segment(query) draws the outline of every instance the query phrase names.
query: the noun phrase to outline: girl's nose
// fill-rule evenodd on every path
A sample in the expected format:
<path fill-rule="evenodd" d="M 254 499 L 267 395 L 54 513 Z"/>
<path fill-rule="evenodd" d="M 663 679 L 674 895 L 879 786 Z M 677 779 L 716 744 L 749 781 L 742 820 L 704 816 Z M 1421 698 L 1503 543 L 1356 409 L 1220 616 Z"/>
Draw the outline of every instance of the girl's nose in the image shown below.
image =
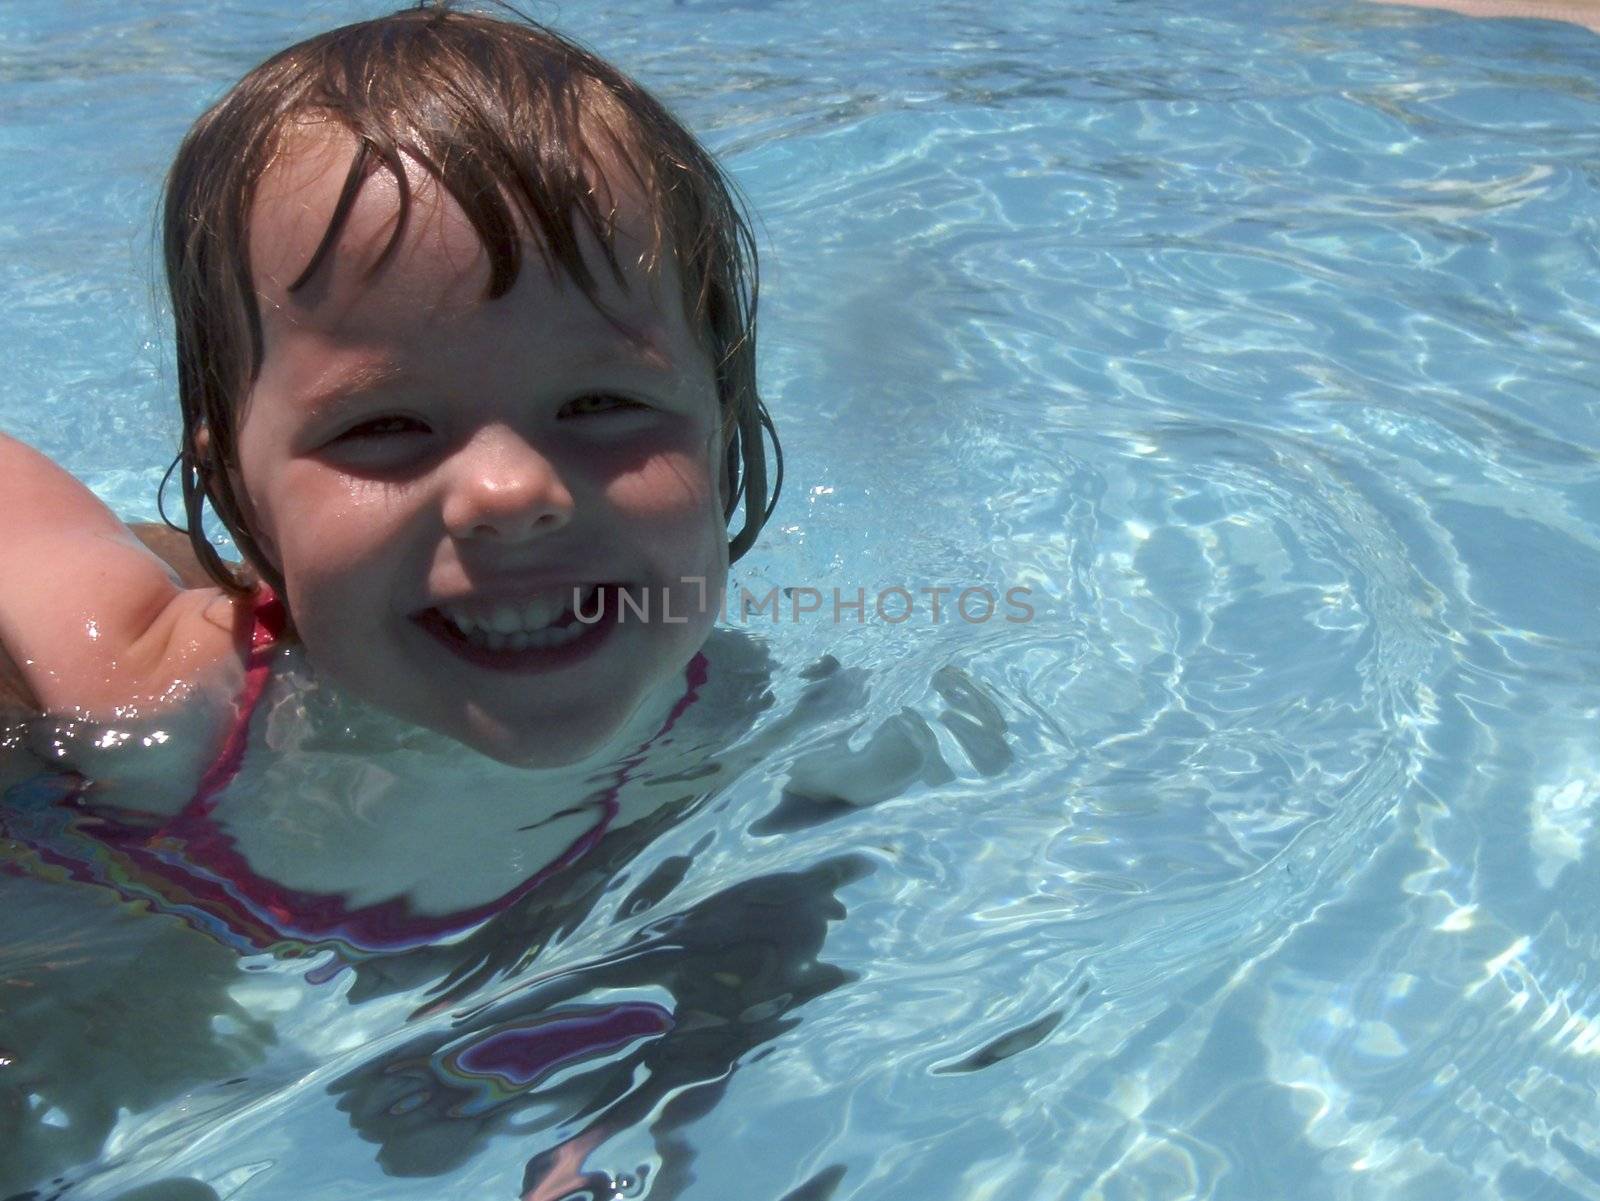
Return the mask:
<path fill-rule="evenodd" d="M 510 430 L 483 431 L 461 450 L 444 504 L 443 520 L 450 535 L 458 539 L 523 540 L 558 530 L 570 522 L 575 502 L 554 463 L 526 441 Z"/>

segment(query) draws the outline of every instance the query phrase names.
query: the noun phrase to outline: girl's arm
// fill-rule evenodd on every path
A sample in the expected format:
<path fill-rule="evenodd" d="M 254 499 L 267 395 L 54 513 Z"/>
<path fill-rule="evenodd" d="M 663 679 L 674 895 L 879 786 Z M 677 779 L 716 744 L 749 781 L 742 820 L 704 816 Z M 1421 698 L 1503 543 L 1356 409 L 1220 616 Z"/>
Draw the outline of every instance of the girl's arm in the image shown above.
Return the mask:
<path fill-rule="evenodd" d="M 37 452 L 0 433 L 0 595 L 0 681 L 10 666 L 27 698 L 40 710 L 105 716 L 123 706 L 171 702 L 188 682 L 231 687 L 240 668 L 234 635 L 235 605 L 217 588 L 184 589 L 181 578 L 82 484 Z"/>
<path fill-rule="evenodd" d="M 143 545 L 158 556 L 177 575 L 184 588 L 207 588 L 213 584 L 190 545 L 187 536 L 163 524 L 131 521 L 127 526 Z M 4 645 L 0 643 L 0 723 L 40 714 L 41 708 L 20 668 L 11 658 Z M 249 570 L 235 563 L 234 570 L 250 576 Z"/>
<path fill-rule="evenodd" d="M 20 669 L 11 658 L 4 646 L 0 644 L 0 725 L 10 720 L 39 713 L 39 706 Z"/>

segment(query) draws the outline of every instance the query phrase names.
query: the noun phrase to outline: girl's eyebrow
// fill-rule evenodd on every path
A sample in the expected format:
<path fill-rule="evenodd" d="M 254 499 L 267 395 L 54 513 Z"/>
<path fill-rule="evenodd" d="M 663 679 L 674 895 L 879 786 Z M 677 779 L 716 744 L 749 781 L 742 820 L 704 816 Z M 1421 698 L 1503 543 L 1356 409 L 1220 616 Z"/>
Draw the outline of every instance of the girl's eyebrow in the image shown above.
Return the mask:
<path fill-rule="evenodd" d="M 597 370 L 613 367 L 642 370 L 652 375 L 669 376 L 677 366 L 675 359 L 661 341 L 647 336 L 643 337 L 631 335 L 607 341 L 598 346 L 583 348 L 572 355 L 567 361 L 568 366 L 578 370 Z"/>
<path fill-rule="evenodd" d="M 347 371 L 319 384 L 300 400 L 300 406 L 308 418 L 321 419 L 351 397 L 378 389 L 399 379 L 404 373 L 400 367 L 386 359 L 364 361 Z"/>

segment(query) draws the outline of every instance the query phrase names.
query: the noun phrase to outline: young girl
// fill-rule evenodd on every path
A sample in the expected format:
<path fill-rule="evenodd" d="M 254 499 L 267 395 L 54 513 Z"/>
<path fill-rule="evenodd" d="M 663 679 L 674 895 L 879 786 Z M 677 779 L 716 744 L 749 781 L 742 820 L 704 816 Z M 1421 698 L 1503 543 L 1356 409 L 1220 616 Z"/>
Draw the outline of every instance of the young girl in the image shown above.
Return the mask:
<path fill-rule="evenodd" d="M 755 391 L 754 244 L 719 167 L 660 104 L 618 70 L 541 27 L 425 6 L 315 37 L 264 62 L 199 120 L 182 145 L 168 182 L 163 246 L 175 320 L 183 441 L 177 461 L 194 558 L 212 582 L 185 588 L 185 563 L 161 559 L 83 487 L 33 450 L 0 436 L 0 557 L 0 676 L 11 707 L 98 718 L 199 716 L 202 787 L 217 787 L 236 767 L 272 645 L 295 639 L 319 674 L 355 697 L 510 764 L 565 765 L 650 737 L 686 694 L 686 676 L 719 611 L 728 562 L 748 549 L 771 509 L 762 436 L 773 427 Z M 202 530 L 208 500 L 246 559 L 247 571 L 222 562 Z M 743 499 L 746 520 L 731 541 L 726 527 Z"/>
<path fill-rule="evenodd" d="M 0 435 L 1 673 L 12 708 L 121 726 L 52 756 L 53 771 L 0 749 L 0 870 L 23 847 L 30 867 L 115 887 L 170 912 L 203 895 L 206 927 L 240 950 L 340 947 L 352 956 L 423 944 L 477 925 L 683 791 L 672 776 L 704 777 L 709 725 L 683 715 L 717 688 L 716 721 L 733 729 L 762 703 L 747 647 L 729 647 L 714 681 L 702 648 L 720 611 L 726 573 L 771 513 L 763 440 L 773 427 L 755 391 L 754 243 L 720 168 L 666 109 L 618 70 L 543 27 L 426 5 L 317 36 L 263 62 L 199 119 L 181 146 L 166 187 L 164 248 L 175 320 L 183 439 L 177 463 L 189 525 L 187 547 L 126 527 L 84 487 L 33 450 Z M 390 743 L 380 765 L 281 715 L 315 695 L 351 697 L 403 719 L 420 736 Z M 137 790 L 138 757 L 84 764 L 96 746 L 118 746 L 130 728 L 189 748 L 190 766 L 163 755 Z M 499 762 L 548 769 L 535 779 L 443 754 L 423 730 L 455 739 Z M 208 501 L 245 555 L 245 568 L 223 562 L 202 531 Z M 275 672 L 290 672 L 296 687 L 253 724 Z M 294 756 L 259 755 L 235 783 L 250 747 L 266 742 Z M 344 708 L 324 727 L 372 726 Z M 730 541 L 727 524 L 743 500 L 746 520 Z"/>
<path fill-rule="evenodd" d="M 194 748 L 188 778 L 167 759 L 143 787 L 120 790 L 76 751 L 50 766 L 0 749 L 1 936 L 42 929 L 29 905 L 105 929 L 107 895 L 136 902 L 113 911 L 127 971 L 113 980 L 104 957 L 16 985 L 43 998 L 79 988 L 118 1053 L 67 1071 L 59 1005 L 12 1005 L 0 979 L 0 1196 L 93 1157 L 119 1107 L 135 1113 L 205 1076 L 235 1077 L 271 1037 L 227 995 L 237 954 L 335 952 L 307 978 L 313 992 L 344 968 L 379 982 L 413 961 L 469 990 L 531 956 L 550 931 L 584 913 L 632 856 L 703 791 L 711 738 L 681 718 L 714 687 L 746 718 L 765 702 L 762 666 L 736 644 L 711 667 L 701 652 L 719 612 L 728 563 L 748 549 L 773 507 L 762 441 L 774 431 L 755 390 L 755 252 L 748 228 L 720 168 L 669 113 L 618 70 L 542 27 L 428 5 L 330 32 L 285 50 L 251 72 L 193 126 L 167 181 L 164 246 L 175 321 L 183 437 L 178 459 L 189 544 L 128 527 L 47 458 L 0 434 L 0 711 L 85 720 L 109 731 L 141 729 Z M 376 755 L 348 754 L 377 725 L 339 701 L 329 723 L 294 719 L 332 692 L 411 722 Z M 245 557 L 244 566 L 222 562 L 201 528 L 208 501 Z M 550 769 L 533 776 L 439 752 L 440 734 L 504 763 Z M 167 1022 L 161 1040 L 144 1038 L 137 997 Z M 250 1036 L 218 1034 L 221 1013 Z"/>

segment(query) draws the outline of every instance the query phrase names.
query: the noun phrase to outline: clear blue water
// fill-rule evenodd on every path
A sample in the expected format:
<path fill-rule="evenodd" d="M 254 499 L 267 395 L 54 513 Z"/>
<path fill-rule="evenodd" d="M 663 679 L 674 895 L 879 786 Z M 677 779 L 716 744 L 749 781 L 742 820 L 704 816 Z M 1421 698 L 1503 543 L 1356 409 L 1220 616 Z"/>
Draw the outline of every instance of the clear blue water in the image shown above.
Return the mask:
<path fill-rule="evenodd" d="M 790 487 L 775 525 L 737 575 L 749 587 L 1029 586 L 1033 622 L 792 623 L 730 632 L 753 697 L 711 786 L 684 772 L 676 801 L 573 884 L 455 939 L 317 977 L 331 955 L 244 954 L 123 889 L 0 875 L 0 1190 L 73 1198 L 517 1198 L 539 1174 L 538 1156 L 579 1148 L 592 1195 L 666 1198 L 1529 1199 L 1600 1197 L 1600 861 L 1593 818 L 1600 803 L 1600 253 L 1600 39 L 1575 27 L 1336 3 L 1024 0 L 1020 3 L 577 0 L 537 10 L 653 85 L 723 154 L 764 221 L 763 383 L 787 446 Z M 199 107 L 272 48 L 382 5 L 8 0 L 0 26 L 0 426 L 53 454 L 128 517 L 147 517 L 178 429 L 151 247 L 155 191 L 172 147 Z M 279 757 L 244 788 L 249 803 L 291 825 L 383 790 L 386 759 L 353 735 Z M 519 1088 L 468 1070 L 490 1034 L 624 1014 L 634 1033 Z M 434 754 L 438 797 L 510 791 L 514 781 Z"/>

